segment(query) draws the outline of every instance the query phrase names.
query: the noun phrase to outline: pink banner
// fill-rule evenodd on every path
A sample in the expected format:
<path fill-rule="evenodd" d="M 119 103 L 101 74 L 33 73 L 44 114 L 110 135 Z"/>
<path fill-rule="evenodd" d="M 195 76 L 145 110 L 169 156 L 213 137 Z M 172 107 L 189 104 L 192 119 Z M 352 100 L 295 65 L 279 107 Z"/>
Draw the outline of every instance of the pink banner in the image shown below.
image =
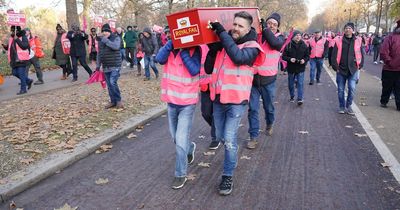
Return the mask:
<path fill-rule="evenodd" d="M 9 25 L 20 26 L 22 27 L 26 25 L 26 18 L 25 14 L 21 13 L 7 13 L 7 24 Z"/>

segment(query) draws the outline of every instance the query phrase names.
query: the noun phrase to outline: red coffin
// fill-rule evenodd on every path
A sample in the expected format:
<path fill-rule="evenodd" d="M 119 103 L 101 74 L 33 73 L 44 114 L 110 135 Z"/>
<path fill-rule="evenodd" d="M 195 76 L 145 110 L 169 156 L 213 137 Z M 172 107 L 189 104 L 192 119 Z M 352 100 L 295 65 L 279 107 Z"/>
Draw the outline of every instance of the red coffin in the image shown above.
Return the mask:
<path fill-rule="evenodd" d="M 234 14 L 241 11 L 245 11 L 249 13 L 253 16 L 253 22 L 252 26 L 256 29 L 257 33 L 261 33 L 261 28 L 259 18 L 259 11 L 257 7 L 221 7 L 217 8 L 196 8 L 185 11 L 167 15 L 167 19 L 171 33 L 171 38 L 173 42 L 174 48 L 183 48 L 216 42 L 220 40 L 213 31 L 208 28 L 208 22 L 210 21 L 214 22 L 216 20 L 222 24 L 227 31 L 231 29 L 233 24 Z"/>

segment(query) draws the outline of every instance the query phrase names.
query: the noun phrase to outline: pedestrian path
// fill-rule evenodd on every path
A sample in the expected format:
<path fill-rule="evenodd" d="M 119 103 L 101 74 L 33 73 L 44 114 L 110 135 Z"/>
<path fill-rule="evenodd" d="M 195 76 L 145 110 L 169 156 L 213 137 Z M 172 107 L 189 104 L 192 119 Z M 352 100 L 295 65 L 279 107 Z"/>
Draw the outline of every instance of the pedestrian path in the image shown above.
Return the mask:
<path fill-rule="evenodd" d="M 304 104 L 301 108 L 294 103 L 290 103 L 287 85 L 287 77 L 281 74 L 278 79 L 275 104 L 276 110 L 276 120 L 273 137 L 264 136 L 256 150 L 249 150 L 245 148 L 247 136 L 247 114 L 242 120 L 238 142 L 240 146 L 238 167 L 235 172 L 234 179 L 235 186 L 232 194 L 226 197 L 218 195 L 217 189 L 221 175 L 224 150 L 220 147 L 214 155 L 204 155 L 203 152 L 208 152 L 209 136 L 209 128 L 197 110 L 191 137 L 198 144 L 194 162 L 189 168 L 189 174 L 193 175 L 182 190 L 172 190 L 171 185 L 174 173 L 175 155 L 175 148 L 170 137 L 166 115 L 156 119 L 135 133 L 136 138 L 121 138 L 113 143 L 113 148 L 108 152 L 100 154 L 93 154 L 43 181 L 32 188 L 12 198 L 19 207 L 26 209 L 52 209 L 61 207 L 66 203 L 79 209 L 397 209 L 400 205 L 400 186 L 388 169 L 380 164 L 384 162 L 371 142 L 354 116 L 337 114 L 338 105 L 336 87 L 324 71 L 321 85 L 305 85 Z M 94 182 L 100 178 L 108 179 L 108 183 L 99 186 Z M 201 162 L 210 164 L 210 167 L 198 166 Z M 8 204 L 3 204 L 0 209 L 6 208 Z M 304 83 L 308 83 L 307 75 Z"/>
<path fill-rule="evenodd" d="M 32 88 L 27 92 L 29 93 L 19 96 L 15 94 L 19 91 L 19 79 L 13 76 L 9 76 L 5 77 L 4 85 L 0 85 L 0 101 L 2 101 L 34 94 L 41 93 L 48 91 L 54 90 L 55 89 L 68 87 L 86 82 L 89 76 L 85 70 L 81 67 L 79 67 L 78 74 L 78 82 L 71 83 L 72 77 L 71 74 L 67 80 L 60 80 L 62 73 L 61 69 L 52 70 L 43 72 L 44 78 L 45 83 L 41 85 L 32 85 Z M 122 73 L 134 70 L 136 71 L 136 65 L 134 69 L 130 69 L 129 67 L 123 66 Z M 37 80 L 35 72 L 28 76 L 35 81 Z M 93 71 L 96 68 L 92 68 Z"/>

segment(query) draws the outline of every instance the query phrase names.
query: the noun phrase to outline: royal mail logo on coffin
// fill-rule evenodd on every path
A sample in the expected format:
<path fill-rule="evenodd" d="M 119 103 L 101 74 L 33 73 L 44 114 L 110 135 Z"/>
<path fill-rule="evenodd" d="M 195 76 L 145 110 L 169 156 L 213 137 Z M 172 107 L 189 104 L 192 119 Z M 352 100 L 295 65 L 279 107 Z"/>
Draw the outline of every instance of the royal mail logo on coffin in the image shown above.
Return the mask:
<path fill-rule="evenodd" d="M 191 25 L 190 22 L 189 17 L 185 17 L 183 18 L 177 19 L 177 22 L 178 28 L 173 30 L 174 39 L 176 40 L 180 39 L 181 43 L 183 44 L 187 43 L 192 42 L 194 41 L 193 36 L 195 36 L 199 35 L 199 28 L 197 24 Z"/>

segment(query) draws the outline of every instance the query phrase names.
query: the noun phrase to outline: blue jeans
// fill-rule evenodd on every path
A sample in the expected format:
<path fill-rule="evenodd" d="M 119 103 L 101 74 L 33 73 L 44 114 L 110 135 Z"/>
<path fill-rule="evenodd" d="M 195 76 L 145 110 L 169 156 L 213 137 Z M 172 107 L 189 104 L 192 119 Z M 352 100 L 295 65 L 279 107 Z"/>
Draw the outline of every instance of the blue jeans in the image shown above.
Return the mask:
<path fill-rule="evenodd" d="M 168 113 L 169 129 L 173 140 L 176 146 L 176 158 L 175 173 L 175 177 L 185 177 L 187 174 L 188 161 L 187 156 L 189 154 L 193 151 L 193 144 L 189 139 L 196 105 L 192 105 L 182 106 L 172 104 L 168 104 Z"/>
<path fill-rule="evenodd" d="M 20 91 L 22 92 L 26 92 L 27 90 L 27 84 L 32 80 L 30 79 L 29 79 L 27 71 L 25 66 L 21 66 L 23 67 L 17 67 L 12 69 L 12 74 L 19 79 L 20 79 L 20 83 L 21 83 L 20 87 Z"/>
<path fill-rule="evenodd" d="M 108 88 L 108 91 L 110 98 L 111 103 L 115 105 L 119 102 L 121 101 L 121 94 L 117 83 L 120 76 L 120 67 L 110 67 L 112 68 L 103 69 L 106 71 L 105 74 L 106 83 Z"/>
<path fill-rule="evenodd" d="M 216 138 L 224 143 L 225 153 L 223 169 L 223 175 L 228 176 L 233 176 L 233 172 L 237 164 L 237 155 L 238 151 L 237 136 L 239 125 L 243 114 L 245 110 L 246 106 L 245 104 L 222 104 L 218 101 L 214 101 L 213 104 L 214 118 L 214 122 L 216 130 Z"/>
<path fill-rule="evenodd" d="M 201 112 L 202 116 L 207 123 L 211 126 L 211 135 L 212 141 L 216 141 L 215 127 L 213 117 L 213 103 L 210 98 L 210 93 L 209 91 L 205 92 L 201 91 Z"/>
<path fill-rule="evenodd" d="M 294 85 L 296 80 L 297 92 L 298 96 L 297 99 L 299 100 L 303 100 L 303 96 L 304 72 L 301 72 L 297 74 L 292 73 L 288 73 L 288 85 L 291 99 L 295 97 L 295 90 Z"/>
<path fill-rule="evenodd" d="M 123 49 L 120 49 L 120 53 L 122 60 L 122 61 L 126 60 L 126 57 L 125 48 L 121 48 Z"/>
<path fill-rule="evenodd" d="M 355 94 L 356 88 L 356 82 L 358 78 L 359 72 L 358 70 L 357 72 L 352 75 L 350 74 L 347 76 L 337 73 L 336 81 L 338 86 L 338 91 L 339 107 L 340 109 L 349 108 L 352 104 L 353 98 Z M 344 91 L 346 83 L 347 80 L 348 90 L 348 94 L 346 102 L 345 100 Z"/>
<path fill-rule="evenodd" d="M 323 65 L 323 59 L 317 58 L 311 58 L 310 61 L 310 82 L 314 82 L 316 76 L 316 80 L 319 81 Z M 316 75 L 315 74 L 315 69 L 317 69 Z"/>
<path fill-rule="evenodd" d="M 146 55 L 146 53 L 144 57 L 145 69 L 145 74 L 146 78 L 150 78 L 150 74 L 149 65 L 150 65 L 154 72 L 157 77 L 158 75 L 158 71 L 156 66 L 154 62 L 154 57 L 151 55 Z"/>
<path fill-rule="evenodd" d="M 276 84 L 275 86 L 276 81 L 269 84 L 259 87 L 260 88 L 252 86 L 249 105 L 248 119 L 249 121 L 249 128 L 248 132 L 249 132 L 251 138 L 255 138 L 258 137 L 260 128 L 259 115 L 259 110 L 260 96 L 261 96 L 263 104 L 265 115 L 266 124 L 269 126 L 273 124 L 275 119 L 274 115 L 275 111 L 274 105 L 273 105 L 275 94 Z"/>

